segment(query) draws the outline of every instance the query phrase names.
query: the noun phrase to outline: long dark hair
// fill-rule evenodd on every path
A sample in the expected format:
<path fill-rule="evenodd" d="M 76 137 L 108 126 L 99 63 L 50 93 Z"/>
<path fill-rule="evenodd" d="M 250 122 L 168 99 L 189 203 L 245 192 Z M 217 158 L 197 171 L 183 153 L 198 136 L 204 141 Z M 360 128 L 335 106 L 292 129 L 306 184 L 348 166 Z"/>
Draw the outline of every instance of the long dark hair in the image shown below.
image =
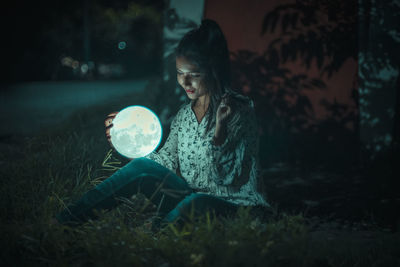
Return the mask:
<path fill-rule="evenodd" d="M 209 116 L 207 121 L 206 132 L 210 130 L 215 123 L 217 109 L 223 94 L 230 91 L 231 87 L 231 76 L 229 52 L 225 37 L 219 25 L 215 21 L 208 19 L 204 19 L 199 27 L 188 32 L 180 41 L 176 49 L 176 57 L 184 57 L 196 64 L 201 72 L 205 73 L 206 88 L 210 97 L 210 101 L 207 112 Z"/>

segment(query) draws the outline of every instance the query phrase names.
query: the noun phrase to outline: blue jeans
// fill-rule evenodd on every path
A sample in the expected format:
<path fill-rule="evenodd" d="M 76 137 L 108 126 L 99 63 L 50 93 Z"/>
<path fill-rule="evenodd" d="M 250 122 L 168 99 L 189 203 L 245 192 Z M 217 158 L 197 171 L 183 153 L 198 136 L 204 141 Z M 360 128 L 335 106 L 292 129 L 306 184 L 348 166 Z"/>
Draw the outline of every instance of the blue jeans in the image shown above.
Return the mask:
<path fill-rule="evenodd" d="M 157 206 L 159 210 L 159 215 L 162 219 L 162 223 L 168 223 L 177 221 L 181 219 L 184 221 L 192 211 L 196 215 L 203 214 L 208 211 L 213 212 L 217 215 L 230 215 L 234 214 L 239 206 L 223 199 L 206 194 L 200 193 L 196 193 L 187 183 L 187 182 L 168 169 L 157 163 L 147 158 L 138 158 L 130 162 L 94 188 L 86 193 L 76 202 L 56 215 L 57 220 L 61 223 L 67 224 L 84 222 L 88 219 L 93 218 L 96 210 L 110 209 L 114 207 L 118 204 L 118 198 L 129 198 L 139 192 L 143 194 Z"/>

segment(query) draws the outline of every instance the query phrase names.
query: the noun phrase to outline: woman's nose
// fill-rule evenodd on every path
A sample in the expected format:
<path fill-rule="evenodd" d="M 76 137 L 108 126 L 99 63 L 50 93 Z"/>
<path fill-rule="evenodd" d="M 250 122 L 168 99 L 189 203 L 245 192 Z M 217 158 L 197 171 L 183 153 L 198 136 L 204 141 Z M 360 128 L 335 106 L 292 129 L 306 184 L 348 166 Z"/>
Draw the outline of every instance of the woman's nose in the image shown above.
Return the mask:
<path fill-rule="evenodd" d="M 190 76 L 186 75 L 184 77 L 184 84 L 186 85 L 190 85 L 191 83 L 191 81 Z"/>

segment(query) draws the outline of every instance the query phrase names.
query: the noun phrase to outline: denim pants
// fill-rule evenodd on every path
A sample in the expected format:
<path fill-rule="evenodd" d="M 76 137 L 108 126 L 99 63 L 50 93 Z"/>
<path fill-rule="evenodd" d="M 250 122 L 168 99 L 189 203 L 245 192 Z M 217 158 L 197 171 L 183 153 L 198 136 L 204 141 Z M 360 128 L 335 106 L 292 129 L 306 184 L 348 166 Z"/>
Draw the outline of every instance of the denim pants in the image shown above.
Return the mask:
<path fill-rule="evenodd" d="M 80 199 L 56 215 L 57 220 L 61 223 L 66 224 L 83 222 L 91 218 L 93 218 L 96 210 L 110 209 L 114 207 L 118 204 L 118 198 L 129 198 L 139 192 L 143 194 L 157 206 L 159 211 L 159 216 L 163 223 L 175 222 L 179 220 L 184 221 L 192 211 L 196 215 L 203 214 L 208 211 L 213 212 L 217 215 L 229 215 L 234 214 L 239 206 L 230 202 L 224 200 L 207 194 L 195 192 L 184 180 L 168 169 L 157 163 L 147 158 L 139 158 L 131 161 L 107 179 L 93 189 L 84 194 Z"/>

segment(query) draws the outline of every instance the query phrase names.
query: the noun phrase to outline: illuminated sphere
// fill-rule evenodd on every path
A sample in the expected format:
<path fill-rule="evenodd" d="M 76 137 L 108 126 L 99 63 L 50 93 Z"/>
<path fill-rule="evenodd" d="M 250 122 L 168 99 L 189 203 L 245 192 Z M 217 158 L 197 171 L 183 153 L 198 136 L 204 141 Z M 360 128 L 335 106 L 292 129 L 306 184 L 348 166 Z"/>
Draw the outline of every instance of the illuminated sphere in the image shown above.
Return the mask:
<path fill-rule="evenodd" d="M 111 138 L 111 142 L 116 150 L 122 155 L 129 158 L 137 158 L 146 156 L 155 150 L 161 142 L 162 134 L 162 128 L 159 120 L 155 113 L 146 107 L 136 105 L 134 106 L 130 106 L 120 111 L 113 120 L 113 126 L 110 131 Z"/>

